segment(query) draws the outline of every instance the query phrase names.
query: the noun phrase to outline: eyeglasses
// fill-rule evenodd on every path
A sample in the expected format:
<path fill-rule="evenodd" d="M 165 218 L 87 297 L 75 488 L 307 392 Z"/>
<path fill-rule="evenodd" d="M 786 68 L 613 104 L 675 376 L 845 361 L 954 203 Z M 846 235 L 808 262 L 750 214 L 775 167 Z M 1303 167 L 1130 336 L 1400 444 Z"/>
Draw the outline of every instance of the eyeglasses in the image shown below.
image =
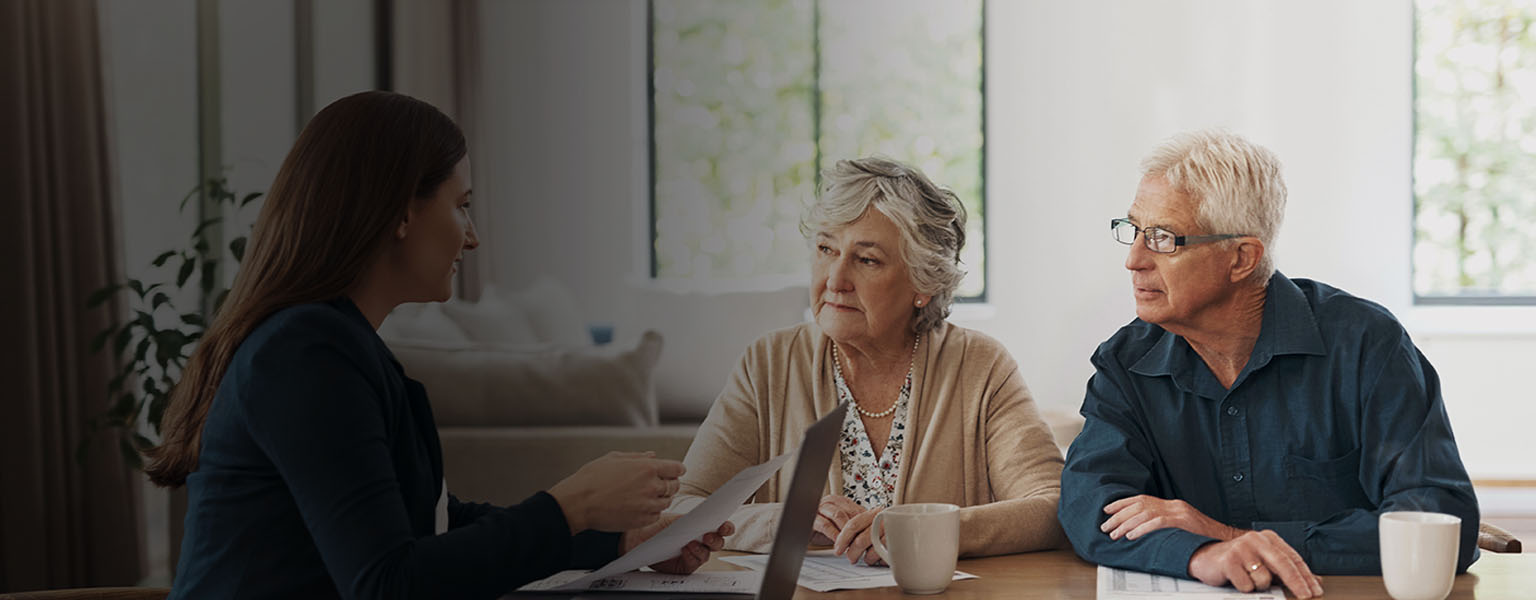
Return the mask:
<path fill-rule="evenodd" d="M 1139 228 L 1127 218 L 1112 219 L 1110 223 L 1114 239 L 1123 244 L 1128 245 L 1133 244 L 1138 233 L 1142 235 L 1146 247 L 1153 252 L 1168 254 L 1174 253 L 1181 246 L 1200 244 L 1248 236 L 1247 234 L 1223 234 L 1188 236 L 1179 236 L 1165 229 L 1154 227 Z"/>

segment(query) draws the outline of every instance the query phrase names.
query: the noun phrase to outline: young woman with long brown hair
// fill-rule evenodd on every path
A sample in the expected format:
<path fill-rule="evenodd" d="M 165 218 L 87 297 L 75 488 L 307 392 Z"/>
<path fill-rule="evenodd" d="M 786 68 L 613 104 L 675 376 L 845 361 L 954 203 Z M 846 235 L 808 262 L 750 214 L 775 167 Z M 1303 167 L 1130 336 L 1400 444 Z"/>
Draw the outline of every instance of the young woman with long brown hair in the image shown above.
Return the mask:
<path fill-rule="evenodd" d="M 678 487 L 682 464 L 635 453 L 611 453 L 513 508 L 460 502 L 444 488 L 441 450 L 425 390 L 405 374 L 374 330 L 400 303 L 448 300 L 457 261 L 479 243 L 469 216 L 469 166 L 463 134 L 451 120 L 427 103 L 390 92 L 362 92 L 337 101 L 318 113 L 298 137 L 264 202 L 234 286 L 189 361 L 162 422 L 163 443 L 149 451 L 149 476 L 158 486 L 188 486 L 189 508 L 172 598 L 299 597 L 494 597 L 561 569 L 597 566 L 653 534 L 669 520 L 659 517 Z M 695 570 L 731 531 L 729 523 L 656 568 L 680 573 Z"/>

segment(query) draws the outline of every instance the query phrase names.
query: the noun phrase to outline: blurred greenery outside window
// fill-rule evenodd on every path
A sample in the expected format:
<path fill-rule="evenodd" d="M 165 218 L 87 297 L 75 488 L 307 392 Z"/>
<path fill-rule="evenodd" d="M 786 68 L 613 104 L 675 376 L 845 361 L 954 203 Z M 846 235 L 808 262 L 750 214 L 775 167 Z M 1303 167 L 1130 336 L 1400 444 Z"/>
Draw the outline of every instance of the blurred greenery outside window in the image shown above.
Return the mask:
<path fill-rule="evenodd" d="M 1423 304 L 1536 304 L 1536 31 L 1536 1 L 1415 0 L 1414 130 L 1413 171 L 1414 208 L 1413 283 L 1416 302 Z"/>
<path fill-rule="evenodd" d="M 804 209 L 814 198 L 821 171 L 841 159 L 880 154 L 916 166 L 938 184 L 954 190 L 968 209 L 968 237 L 961 259 L 968 274 L 957 296 L 971 300 L 985 300 L 983 64 L 983 0 L 960 0 L 937 5 L 911 0 L 773 0 L 754 2 L 652 0 L 649 17 L 651 141 L 651 276 L 661 280 L 805 282 L 809 269 L 809 245 L 797 227 Z"/>

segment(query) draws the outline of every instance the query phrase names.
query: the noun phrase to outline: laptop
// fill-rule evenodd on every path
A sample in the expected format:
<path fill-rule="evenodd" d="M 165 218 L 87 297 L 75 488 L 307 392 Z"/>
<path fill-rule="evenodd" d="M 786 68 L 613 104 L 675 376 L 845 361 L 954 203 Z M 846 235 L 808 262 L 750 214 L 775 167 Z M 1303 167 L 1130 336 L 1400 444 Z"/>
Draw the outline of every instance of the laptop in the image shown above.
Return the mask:
<path fill-rule="evenodd" d="M 573 594 L 515 592 L 505 597 L 517 600 L 556 598 L 567 600 L 663 600 L 667 598 L 682 598 L 688 600 L 790 600 L 795 592 L 805 553 L 813 532 L 813 524 L 847 409 L 845 402 L 814 423 L 806 432 L 796 460 L 790 486 L 784 498 L 780 521 L 758 592 L 754 595 L 745 594 L 585 591 Z"/>

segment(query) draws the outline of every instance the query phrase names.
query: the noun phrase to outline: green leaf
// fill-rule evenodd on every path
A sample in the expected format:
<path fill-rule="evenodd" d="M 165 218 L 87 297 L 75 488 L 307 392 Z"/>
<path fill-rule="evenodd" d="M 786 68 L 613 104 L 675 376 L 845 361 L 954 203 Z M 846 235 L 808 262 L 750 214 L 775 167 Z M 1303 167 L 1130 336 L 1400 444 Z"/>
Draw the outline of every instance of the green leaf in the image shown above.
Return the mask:
<path fill-rule="evenodd" d="M 136 362 L 144 362 L 151 343 L 151 337 L 147 336 L 141 339 L 135 351 L 134 358 Z"/>
<path fill-rule="evenodd" d="M 200 192 L 204 189 L 204 185 L 200 184 L 195 186 L 185 195 L 181 201 L 178 209 L 180 212 L 184 212 L 187 204 L 192 198 L 198 196 Z"/>
<path fill-rule="evenodd" d="M 160 331 L 156 335 L 156 361 L 164 368 L 169 366 L 174 358 L 180 357 L 182 348 L 186 345 L 185 335 L 177 330 L 169 329 Z"/>
<path fill-rule="evenodd" d="M 142 387 L 146 395 L 153 395 L 159 393 L 159 388 L 155 379 L 151 378 L 144 378 Z"/>
<path fill-rule="evenodd" d="M 151 264 L 155 267 L 161 267 L 171 257 L 177 254 L 177 250 L 168 250 L 157 256 Z"/>
<path fill-rule="evenodd" d="M 147 419 L 149 423 L 158 436 L 160 432 L 161 422 L 163 418 L 164 412 L 169 402 L 169 395 L 158 395 L 150 399 L 148 408 Z"/>
<path fill-rule="evenodd" d="M 194 231 L 192 235 L 195 237 L 200 237 L 205 229 L 211 226 L 222 222 L 222 217 L 215 217 L 204 220 L 200 223 Z"/>
<path fill-rule="evenodd" d="M 161 305 L 169 302 L 170 298 L 164 293 L 156 293 L 151 303 L 151 310 L 158 309 Z"/>
<path fill-rule="evenodd" d="M 122 288 L 122 284 L 114 284 L 94 291 L 88 298 L 87 303 L 87 308 L 95 308 L 110 299 L 116 292 Z"/>
<path fill-rule="evenodd" d="M 142 310 L 136 310 L 137 319 L 136 320 L 139 325 L 146 329 L 147 333 L 152 334 L 156 331 L 155 321 L 152 315 Z"/>
<path fill-rule="evenodd" d="M 181 315 L 181 321 L 185 324 L 199 326 L 205 326 L 205 323 L 201 314 L 197 313 L 190 313 Z"/>
<path fill-rule="evenodd" d="M 131 340 L 133 335 L 133 331 L 131 325 L 126 325 L 119 330 L 114 342 L 114 354 L 121 356 Z"/>
<path fill-rule="evenodd" d="M 243 208 L 246 205 L 255 200 L 264 194 L 261 192 L 251 192 L 244 197 L 239 203 L 239 207 Z"/>
<path fill-rule="evenodd" d="M 117 324 L 103 330 L 94 336 L 91 343 L 91 350 L 92 354 L 99 353 L 106 343 L 116 331 Z"/>
<path fill-rule="evenodd" d="M 152 440 L 145 436 L 136 432 L 133 435 L 133 442 L 137 449 L 144 451 L 149 449 L 155 446 L 155 444 Z"/>
<path fill-rule="evenodd" d="M 186 258 L 180 267 L 176 282 L 178 288 L 183 287 L 192 274 L 196 266 L 196 259 Z"/>
<path fill-rule="evenodd" d="M 129 279 L 126 286 L 136 293 L 141 299 L 144 297 L 145 293 L 142 283 L 138 280 L 134 279 Z"/>
<path fill-rule="evenodd" d="M 230 242 L 229 247 L 237 262 L 243 260 L 243 256 L 246 248 L 247 238 L 243 236 L 236 238 Z"/>
<path fill-rule="evenodd" d="M 213 312 L 216 315 L 224 303 L 230 291 L 230 290 L 224 288 L 217 296 L 215 300 Z"/>

